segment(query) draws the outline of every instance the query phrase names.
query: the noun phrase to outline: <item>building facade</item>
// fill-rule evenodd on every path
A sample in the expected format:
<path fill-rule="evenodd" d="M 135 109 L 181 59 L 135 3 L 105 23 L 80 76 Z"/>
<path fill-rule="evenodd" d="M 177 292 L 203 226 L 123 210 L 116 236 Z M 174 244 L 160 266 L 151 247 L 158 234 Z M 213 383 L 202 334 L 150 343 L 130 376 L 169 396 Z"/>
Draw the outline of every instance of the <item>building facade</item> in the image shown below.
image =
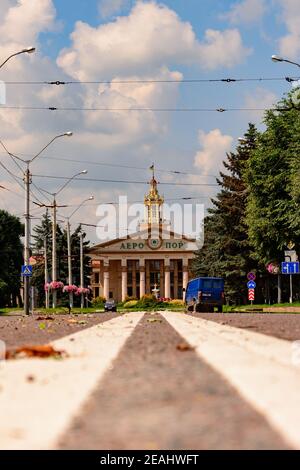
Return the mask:
<path fill-rule="evenodd" d="M 150 182 L 150 189 L 144 200 L 145 210 L 145 220 L 141 222 L 137 232 L 124 238 L 107 241 L 96 245 L 88 251 L 92 261 L 92 288 L 94 297 L 103 296 L 107 299 L 112 298 L 118 301 L 124 301 L 127 296 L 139 298 L 156 290 L 161 298 L 183 298 L 183 290 L 186 286 L 191 274 L 191 265 L 197 246 L 194 239 L 174 233 L 162 217 L 162 208 L 164 201 L 158 191 L 153 168 L 153 176 Z"/>

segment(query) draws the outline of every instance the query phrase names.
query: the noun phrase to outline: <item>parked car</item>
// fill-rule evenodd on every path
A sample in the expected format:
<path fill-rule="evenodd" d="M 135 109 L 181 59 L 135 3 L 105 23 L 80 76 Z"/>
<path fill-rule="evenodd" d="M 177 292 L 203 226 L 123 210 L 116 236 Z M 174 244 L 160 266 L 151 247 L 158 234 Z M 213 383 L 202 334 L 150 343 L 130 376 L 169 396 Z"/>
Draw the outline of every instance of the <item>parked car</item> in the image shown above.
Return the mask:
<path fill-rule="evenodd" d="M 191 311 L 204 312 L 213 312 L 215 307 L 217 306 L 218 312 L 222 312 L 222 308 L 225 300 L 224 293 L 224 279 L 222 278 L 199 277 L 188 282 L 187 287 L 185 293 L 185 303 L 187 310 Z"/>
<path fill-rule="evenodd" d="M 110 299 L 106 301 L 104 305 L 104 309 L 105 311 L 109 311 L 116 312 L 117 311 L 117 307 L 116 302 L 112 299 Z"/>

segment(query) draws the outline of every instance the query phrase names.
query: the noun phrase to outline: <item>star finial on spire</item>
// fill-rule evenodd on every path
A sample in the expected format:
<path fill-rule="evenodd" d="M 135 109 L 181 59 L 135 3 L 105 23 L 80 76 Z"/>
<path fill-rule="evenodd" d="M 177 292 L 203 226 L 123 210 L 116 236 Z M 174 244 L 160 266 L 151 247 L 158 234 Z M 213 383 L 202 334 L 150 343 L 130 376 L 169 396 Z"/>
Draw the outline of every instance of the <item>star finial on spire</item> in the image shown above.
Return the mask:
<path fill-rule="evenodd" d="M 155 167 L 154 162 L 150 168 L 149 168 L 152 172 L 153 179 L 155 179 Z"/>

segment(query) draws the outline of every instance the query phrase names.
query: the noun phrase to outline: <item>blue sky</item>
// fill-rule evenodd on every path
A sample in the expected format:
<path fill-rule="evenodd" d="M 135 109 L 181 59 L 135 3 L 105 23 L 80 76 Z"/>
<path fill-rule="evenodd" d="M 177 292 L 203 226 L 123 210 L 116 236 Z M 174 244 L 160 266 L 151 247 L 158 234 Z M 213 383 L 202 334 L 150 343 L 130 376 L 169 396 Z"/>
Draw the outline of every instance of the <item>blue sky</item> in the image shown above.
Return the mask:
<path fill-rule="evenodd" d="M 240 78 L 297 76 L 298 70 L 287 64 L 275 64 L 269 59 L 274 52 L 296 60 L 300 58 L 300 14 L 297 0 L 209 0 L 177 0 L 158 2 L 123 0 L 23 0 L 19 3 L 15 0 L 4 0 L 0 10 L 0 34 L 4 38 L 0 45 L 0 52 L 3 57 L 28 43 L 36 45 L 38 50 L 34 57 L 23 57 L 10 63 L 0 76 L 1 80 L 84 80 L 145 79 Z M 80 170 L 87 161 L 127 165 L 146 168 L 154 161 L 158 169 L 172 169 L 193 173 L 193 177 L 183 177 L 159 173 L 159 180 L 177 182 L 213 181 L 207 174 L 217 174 L 227 150 L 234 149 L 237 138 L 245 132 L 249 121 L 255 122 L 261 129 L 262 113 L 249 112 L 215 113 L 97 113 L 30 111 L 15 112 L 0 110 L 1 137 L 13 151 L 25 154 L 33 153 L 54 134 L 70 129 L 74 130 L 74 137 L 66 142 L 60 141 L 35 166 L 36 174 L 68 175 Z M 7 104 L 20 106 L 113 107 L 161 107 L 242 108 L 269 107 L 291 88 L 286 81 L 271 82 L 169 84 L 140 86 L 109 85 L 101 87 L 77 85 L 67 87 L 27 86 L 7 86 Z M 125 192 L 131 200 L 142 199 L 146 186 L 77 182 L 64 193 L 70 204 L 76 204 L 82 196 L 94 193 L 98 203 L 116 198 Z M 147 180 L 149 176 L 146 171 L 87 164 L 89 171 L 96 178 Z M 206 197 L 206 208 L 216 188 L 167 186 L 163 188 L 166 198 L 186 196 Z M 21 212 L 19 199 L 8 193 L 2 194 L 4 207 L 17 213 Z M 50 191 L 55 190 L 58 180 L 36 178 L 36 183 Z M 16 192 L 21 191 L 1 168 L 0 182 Z M 51 156 L 79 159 L 82 163 L 60 162 L 58 167 L 49 160 Z M 95 219 L 95 206 L 78 215 Z"/>

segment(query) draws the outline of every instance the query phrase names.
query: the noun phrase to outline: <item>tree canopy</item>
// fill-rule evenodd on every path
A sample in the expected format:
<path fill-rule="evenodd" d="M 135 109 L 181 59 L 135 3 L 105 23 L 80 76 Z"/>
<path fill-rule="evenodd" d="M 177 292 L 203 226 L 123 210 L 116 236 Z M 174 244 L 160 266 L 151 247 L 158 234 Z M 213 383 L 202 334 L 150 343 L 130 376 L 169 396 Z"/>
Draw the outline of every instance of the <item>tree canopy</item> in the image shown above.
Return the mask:
<path fill-rule="evenodd" d="M 45 238 L 47 241 L 47 253 L 48 275 L 48 280 L 51 281 L 52 271 L 52 222 L 48 212 L 42 216 L 41 225 L 34 227 L 33 240 L 34 238 L 34 249 L 37 253 L 40 252 L 44 255 L 44 248 Z M 67 239 L 67 234 L 66 229 L 57 224 L 56 238 L 57 240 L 57 279 L 63 282 L 65 285 L 68 284 L 68 262 Z M 79 235 L 82 230 L 80 224 L 71 235 L 72 272 L 73 280 L 73 284 L 80 286 L 80 240 Z M 38 289 L 40 302 L 44 302 L 44 286 L 45 282 L 44 265 L 44 257 L 35 266 L 32 280 L 32 284 Z M 84 254 L 84 282 L 85 286 L 90 285 L 90 278 L 91 270 L 88 256 Z M 83 244 L 85 253 L 89 245 L 89 241 L 85 240 L 87 234 L 83 233 Z"/>
<path fill-rule="evenodd" d="M 21 280 L 21 268 L 23 261 L 23 247 L 21 238 L 24 234 L 24 227 L 18 218 L 10 214 L 6 211 L 0 209 L 0 306 L 15 306 L 18 298 L 21 304 L 20 296 Z"/>

